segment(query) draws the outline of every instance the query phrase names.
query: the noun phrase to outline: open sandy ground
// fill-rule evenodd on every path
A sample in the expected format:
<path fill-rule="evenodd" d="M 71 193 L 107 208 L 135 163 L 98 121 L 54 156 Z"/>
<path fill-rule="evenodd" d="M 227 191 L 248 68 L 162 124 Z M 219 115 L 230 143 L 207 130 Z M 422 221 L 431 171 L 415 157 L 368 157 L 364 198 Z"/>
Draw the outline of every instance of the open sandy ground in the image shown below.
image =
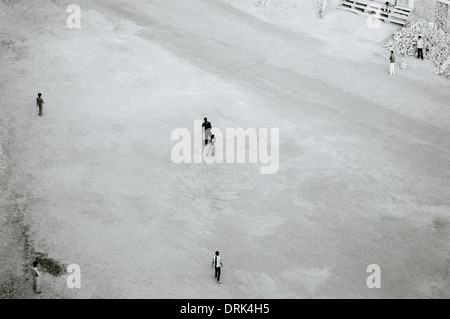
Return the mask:
<path fill-rule="evenodd" d="M 67 274 L 53 275 L 43 268 L 43 298 L 391 298 L 398 297 L 431 298 L 450 297 L 449 255 L 450 205 L 450 98 L 449 81 L 435 75 L 431 62 L 411 60 L 409 68 L 389 77 L 387 58 L 381 44 L 396 28 L 388 24 L 379 29 L 367 29 L 365 18 L 336 10 L 320 20 L 311 6 L 280 7 L 278 11 L 255 7 L 251 1 L 224 0 L 158 1 L 77 1 L 82 9 L 82 29 L 71 30 L 66 27 L 66 1 L 19 1 L 13 6 L 1 0 L 0 94 L 3 158 L 9 165 L 2 168 L 1 296 L 33 298 L 25 266 L 39 253 L 60 265 L 79 264 L 82 271 L 82 289 L 70 291 L 65 285 Z M 177 165 L 171 162 L 171 132 L 178 127 L 193 129 L 193 122 L 207 115 L 217 128 L 280 128 L 280 171 L 275 175 L 259 175 L 260 165 Z M 224 259 L 223 284 L 216 285 L 209 263 L 215 250 L 220 250 Z M 382 289 L 371 290 L 366 287 L 367 265 L 378 264 L 382 270 Z M 38 119 L 34 101 L 36 92 L 43 92 L 46 103 L 43 117 Z"/>

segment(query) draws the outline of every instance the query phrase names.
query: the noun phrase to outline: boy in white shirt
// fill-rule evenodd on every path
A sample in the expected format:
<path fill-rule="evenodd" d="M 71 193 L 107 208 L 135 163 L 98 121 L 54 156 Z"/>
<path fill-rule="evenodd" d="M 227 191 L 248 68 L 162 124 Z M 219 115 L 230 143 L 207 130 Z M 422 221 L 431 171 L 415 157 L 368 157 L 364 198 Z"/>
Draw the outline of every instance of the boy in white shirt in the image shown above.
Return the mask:
<path fill-rule="evenodd" d="M 215 256 L 213 259 L 211 268 L 215 267 L 215 278 L 216 278 L 218 283 L 220 283 L 221 268 L 223 267 L 222 261 L 222 257 L 219 256 L 219 251 L 216 251 Z"/>

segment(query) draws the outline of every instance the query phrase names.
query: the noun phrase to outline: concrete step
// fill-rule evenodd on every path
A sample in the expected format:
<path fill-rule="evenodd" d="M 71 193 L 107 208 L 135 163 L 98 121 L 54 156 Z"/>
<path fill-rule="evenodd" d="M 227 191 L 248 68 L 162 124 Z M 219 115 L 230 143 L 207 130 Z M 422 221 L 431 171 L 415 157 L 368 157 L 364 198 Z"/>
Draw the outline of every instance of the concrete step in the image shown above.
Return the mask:
<path fill-rule="evenodd" d="M 382 21 L 395 23 L 401 25 L 405 25 L 409 16 L 409 12 L 403 7 L 398 7 L 390 8 L 390 12 L 388 13 L 384 11 L 384 5 L 374 2 L 369 2 L 365 0 L 342 0 L 341 3 L 340 8 L 344 10 L 352 12 L 358 14 L 362 14 L 368 16 L 376 15 Z"/>

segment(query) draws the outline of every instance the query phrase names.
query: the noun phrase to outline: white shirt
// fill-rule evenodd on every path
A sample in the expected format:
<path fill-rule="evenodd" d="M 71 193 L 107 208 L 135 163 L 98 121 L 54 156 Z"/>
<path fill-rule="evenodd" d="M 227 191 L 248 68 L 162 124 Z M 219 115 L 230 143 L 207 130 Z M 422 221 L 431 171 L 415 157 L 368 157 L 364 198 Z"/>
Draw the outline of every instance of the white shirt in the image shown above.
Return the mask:
<path fill-rule="evenodd" d="M 420 38 L 417 42 L 417 48 L 419 49 L 423 49 L 423 40 L 421 39 Z"/>
<path fill-rule="evenodd" d="M 40 277 L 39 271 L 38 271 L 37 267 L 33 267 L 31 272 L 32 272 L 33 277 Z"/>
<path fill-rule="evenodd" d="M 222 263 L 222 257 L 218 256 L 215 256 L 213 260 L 214 264 L 216 268 L 219 268 L 223 266 Z"/>

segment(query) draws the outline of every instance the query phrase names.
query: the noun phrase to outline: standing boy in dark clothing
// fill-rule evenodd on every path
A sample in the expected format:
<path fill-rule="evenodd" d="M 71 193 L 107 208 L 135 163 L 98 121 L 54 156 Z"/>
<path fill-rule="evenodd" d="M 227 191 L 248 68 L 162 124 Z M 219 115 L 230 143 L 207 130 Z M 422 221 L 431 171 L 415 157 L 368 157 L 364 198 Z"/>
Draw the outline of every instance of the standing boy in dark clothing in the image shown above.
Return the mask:
<path fill-rule="evenodd" d="M 43 110 L 43 104 L 45 104 L 45 103 L 42 98 L 42 94 L 40 93 L 39 93 L 37 98 L 36 101 L 36 106 L 39 107 L 39 116 L 42 116 Z"/>
<path fill-rule="evenodd" d="M 418 57 L 416 58 L 421 58 L 422 60 L 424 59 L 423 54 L 423 46 L 424 44 L 422 39 L 420 35 L 418 38 L 417 45 L 418 53 Z"/>
<path fill-rule="evenodd" d="M 205 138 L 204 136 L 205 142 L 205 146 L 207 145 L 210 138 L 212 134 L 211 133 L 212 126 L 210 122 L 206 119 L 208 118 L 204 118 L 204 124 L 203 122 L 202 127 L 205 133 Z"/>

